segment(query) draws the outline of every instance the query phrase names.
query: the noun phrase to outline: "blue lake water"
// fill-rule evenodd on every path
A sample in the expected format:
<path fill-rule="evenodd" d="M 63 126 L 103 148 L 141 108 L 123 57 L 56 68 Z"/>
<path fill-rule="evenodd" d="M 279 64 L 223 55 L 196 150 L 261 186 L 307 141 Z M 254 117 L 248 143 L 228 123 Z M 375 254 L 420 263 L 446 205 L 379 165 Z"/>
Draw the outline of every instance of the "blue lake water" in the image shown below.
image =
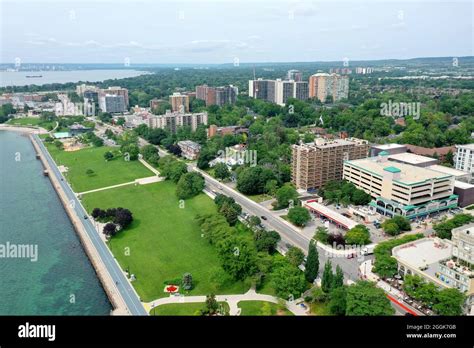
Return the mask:
<path fill-rule="evenodd" d="M 38 259 L 35 263 L 26 258 L 0 258 L 0 315 L 109 315 L 111 308 L 108 299 L 61 203 L 48 178 L 43 176 L 41 162 L 35 158 L 35 152 L 28 137 L 18 133 L 0 130 L 0 244 L 17 244 L 38 245 Z"/>

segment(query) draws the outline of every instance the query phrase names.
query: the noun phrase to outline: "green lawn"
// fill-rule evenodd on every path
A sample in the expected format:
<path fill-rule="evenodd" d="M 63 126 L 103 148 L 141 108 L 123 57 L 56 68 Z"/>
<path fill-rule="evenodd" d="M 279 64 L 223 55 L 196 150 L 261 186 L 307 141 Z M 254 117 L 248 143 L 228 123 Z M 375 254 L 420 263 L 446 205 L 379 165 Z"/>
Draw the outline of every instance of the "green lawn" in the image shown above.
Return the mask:
<path fill-rule="evenodd" d="M 150 310 L 150 315 L 165 316 L 187 316 L 200 315 L 195 312 L 205 308 L 205 303 L 174 303 L 172 304 L 168 304 L 162 305 Z M 219 302 L 220 306 L 221 304 L 227 314 L 230 310 L 227 302 Z"/>
<path fill-rule="evenodd" d="M 127 186 L 83 195 L 83 201 L 87 210 L 91 211 L 94 207 L 106 208 L 119 206 L 129 208 L 133 213 L 134 221 L 130 227 L 113 238 L 110 245 L 113 252 L 123 269 L 129 269 L 138 279 L 133 283 L 142 300 L 147 302 L 168 295 L 163 292 L 165 281 L 180 279 L 184 273 L 188 272 L 192 274 L 195 287 L 188 294 L 193 295 L 206 295 L 210 293 L 221 294 L 237 294 L 246 292 L 249 288 L 242 282 L 235 282 L 221 275 L 225 272 L 221 268 L 215 247 L 211 245 L 201 236 L 201 232 L 193 218 L 198 214 L 214 213 L 216 209 L 212 200 L 203 194 L 185 201 L 184 208 L 180 208 L 179 202 L 175 194 L 175 184 L 168 181 L 164 181 L 155 184 L 132 186 Z M 131 252 L 127 257 L 124 252 L 125 248 Z"/>
<path fill-rule="evenodd" d="M 7 124 L 23 126 L 39 126 L 45 128 L 49 127 L 47 126 L 49 125 L 53 127 L 57 123 L 53 121 L 44 121 L 42 120 L 38 117 L 25 117 L 27 118 L 10 119 L 7 123 Z"/>
<path fill-rule="evenodd" d="M 269 200 L 273 198 L 271 195 L 263 194 L 257 194 L 255 195 L 247 195 L 247 197 L 257 203 L 260 203 Z"/>
<path fill-rule="evenodd" d="M 274 303 L 263 301 L 241 301 L 237 304 L 241 311 L 241 316 L 252 316 L 273 315 L 290 316 L 294 315 L 290 311 L 286 309 L 279 311 L 278 309 L 278 305 Z M 268 310 L 269 312 L 265 312 Z"/>
<path fill-rule="evenodd" d="M 105 152 L 114 150 L 113 148 L 107 147 L 90 147 L 76 151 L 68 152 L 57 149 L 55 145 L 51 144 L 45 143 L 52 157 L 58 165 L 64 165 L 69 168 L 66 176 L 74 191 L 81 192 L 114 185 L 133 181 L 138 178 L 153 176 L 155 174 L 149 170 L 138 161 L 126 161 L 121 157 L 106 162 L 103 156 Z M 87 169 L 92 169 L 95 173 L 91 175 L 86 174 Z"/>
<path fill-rule="evenodd" d="M 330 310 L 329 312 L 329 307 L 327 302 L 315 302 L 310 304 L 310 310 L 311 314 L 323 316 L 327 316 L 331 315 Z"/>

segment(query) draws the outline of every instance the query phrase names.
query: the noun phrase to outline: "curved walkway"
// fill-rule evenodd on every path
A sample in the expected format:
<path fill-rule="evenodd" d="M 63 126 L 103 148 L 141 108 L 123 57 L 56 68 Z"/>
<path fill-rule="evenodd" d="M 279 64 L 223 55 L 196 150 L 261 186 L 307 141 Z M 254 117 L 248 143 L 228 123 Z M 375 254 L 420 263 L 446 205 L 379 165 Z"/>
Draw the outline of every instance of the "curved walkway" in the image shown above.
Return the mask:
<path fill-rule="evenodd" d="M 251 289 L 244 294 L 230 295 L 216 295 L 216 300 L 219 302 L 228 302 L 230 309 L 229 315 L 240 315 L 241 311 L 237 304 L 241 301 L 265 301 L 274 303 L 278 303 L 279 298 L 269 295 L 259 294 L 253 289 Z M 204 303 L 206 300 L 206 296 L 177 296 L 171 295 L 171 296 L 152 301 L 147 303 L 143 303 L 143 305 L 148 312 L 153 308 L 166 304 L 179 303 Z M 285 301 L 287 309 L 295 315 L 308 315 L 307 310 L 296 304 L 297 301 Z"/>

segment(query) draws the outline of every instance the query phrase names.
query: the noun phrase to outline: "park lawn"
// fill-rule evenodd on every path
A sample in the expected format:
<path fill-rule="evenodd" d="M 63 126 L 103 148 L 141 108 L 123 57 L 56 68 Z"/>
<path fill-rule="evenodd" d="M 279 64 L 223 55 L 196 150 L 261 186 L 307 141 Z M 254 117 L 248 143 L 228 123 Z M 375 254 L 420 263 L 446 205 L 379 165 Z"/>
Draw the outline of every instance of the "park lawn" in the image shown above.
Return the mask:
<path fill-rule="evenodd" d="M 247 197 L 248 198 L 252 200 L 257 203 L 260 203 L 274 198 L 273 196 L 266 194 L 257 194 L 253 195 L 246 195 Z"/>
<path fill-rule="evenodd" d="M 86 208 L 90 213 L 94 207 L 104 208 L 117 207 L 123 207 L 131 210 L 134 217 L 133 223 L 124 231 L 113 237 L 109 245 L 123 269 L 127 269 L 138 278 L 132 283 L 143 301 L 148 302 L 168 295 L 163 292 L 166 281 L 181 279 L 184 273 L 188 272 L 192 274 L 194 287 L 191 291 L 184 293 L 189 295 L 226 294 L 236 294 L 245 293 L 249 288 L 242 282 L 228 281 L 221 285 L 213 276 L 218 272 L 224 272 L 221 268 L 216 249 L 201 237 L 201 232 L 194 219 L 197 214 L 204 214 L 215 213 L 216 209 L 212 200 L 203 194 L 195 197 L 184 202 L 184 208 L 180 208 L 180 204 L 175 194 L 176 185 L 168 181 L 138 186 L 131 185 L 83 195 L 83 202 Z M 126 256 L 123 251 L 129 247 L 130 255 Z"/>
<path fill-rule="evenodd" d="M 324 316 L 328 316 L 332 315 L 330 312 L 328 302 L 314 302 L 310 304 L 310 310 L 311 314 L 315 315 Z"/>
<path fill-rule="evenodd" d="M 115 150 L 111 147 L 90 147 L 75 151 L 68 152 L 59 149 L 54 145 L 50 143 L 45 143 L 49 152 L 55 161 L 57 165 L 63 165 L 68 167 L 68 172 L 65 174 L 74 191 L 78 193 L 104 187 L 135 181 L 135 179 L 153 176 L 154 174 L 138 161 L 126 161 L 121 157 L 115 158 L 109 161 L 105 161 L 104 156 L 105 152 Z M 88 169 L 94 170 L 94 174 L 91 175 L 85 174 Z"/>
<path fill-rule="evenodd" d="M 271 314 L 269 315 L 276 316 L 274 315 L 283 316 L 293 316 L 293 313 L 286 309 L 282 310 L 278 310 L 278 306 L 277 304 L 265 301 L 240 301 L 237 305 L 241 310 L 241 316 L 261 316 L 269 314 L 264 314 L 263 309 L 264 311 L 264 305 L 266 304 L 270 306 Z"/>
<path fill-rule="evenodd" d="M 45 128 L 49 126 L 53 127 L 57 123 L 53 121 L 45 121 L 38 117 L 26 117 L 24 118 L 18 118 L 10 119 L 7 123 L 7 124 L 23 126 L 39 126 Z"/>
<path fill-rule="evenodd" d="M 163 316 L 190 316 L 199 315 L 195 313 L 200 310 L 205 308 L 205 302 L 197 303 L 177 303 L 167 304 L 161 305 L 150 310 L 150 315 Z M 225 312 L 229 313 L 230 308 L 227 302 L 219 302 L 219 305 L 222 305 Z"/>

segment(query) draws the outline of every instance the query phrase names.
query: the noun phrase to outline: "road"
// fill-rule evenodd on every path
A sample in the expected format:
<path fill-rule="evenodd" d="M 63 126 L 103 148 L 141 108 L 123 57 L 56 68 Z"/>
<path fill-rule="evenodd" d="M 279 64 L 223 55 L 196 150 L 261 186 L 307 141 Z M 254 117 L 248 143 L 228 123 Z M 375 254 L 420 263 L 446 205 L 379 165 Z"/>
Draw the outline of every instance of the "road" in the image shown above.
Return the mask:
<path fill-rule="evenodd" d="M 78 218 L 82 221 L 84 228 L 97 251 L 102 261 L 112 278 L 116 283 L 116 287 L 126 304 L 129 310 L 131 315 L 148 315 L 131 285 L 118 264 L 113 257 L 109 249 L 99 236 L 91 220 L 82 218 L 87 215 L 87 213 L 73 191 L 70 187 L 42 142 L 37 135 L 33 135 L 33 138 L 43 153 L 44 157 L 48 162 L 56 177 L 60 179 L 60 184 L 70 202 L 72 207 Z"/>

